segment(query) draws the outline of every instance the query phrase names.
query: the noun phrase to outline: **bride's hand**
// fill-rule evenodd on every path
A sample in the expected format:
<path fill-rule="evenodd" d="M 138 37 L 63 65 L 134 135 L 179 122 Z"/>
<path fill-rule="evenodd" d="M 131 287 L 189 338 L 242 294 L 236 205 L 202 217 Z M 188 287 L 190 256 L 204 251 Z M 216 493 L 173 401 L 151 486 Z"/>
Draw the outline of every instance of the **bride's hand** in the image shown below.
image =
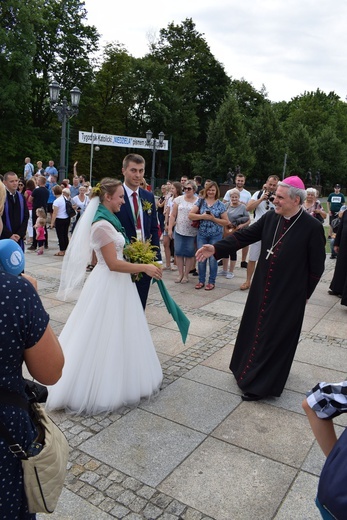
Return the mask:
<path fill-rule="evenodd" d="M 149 276 L 158 280 L 162 278 L 162 269 L 157 267 L 157 266 L 150 264 L 148 264 L 144 266 L 143 271 Z"/>

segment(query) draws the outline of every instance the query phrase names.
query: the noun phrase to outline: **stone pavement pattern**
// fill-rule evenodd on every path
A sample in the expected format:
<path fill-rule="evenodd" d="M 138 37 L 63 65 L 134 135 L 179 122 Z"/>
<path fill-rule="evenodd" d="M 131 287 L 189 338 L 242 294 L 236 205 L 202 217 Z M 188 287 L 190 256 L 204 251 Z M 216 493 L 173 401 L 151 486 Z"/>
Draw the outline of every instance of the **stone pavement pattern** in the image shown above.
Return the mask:
<path fill-rule="evenodd" d="M 176 273 L 164 272 L 164 280 L 172 296 L 192 321 L 186 345 L 182 344 L 176 325 L 167 312 L 156 287 L 151 288 L 146 314 L 153 338 L 164 372 L 162 389 L 156 400 L 141 403 L 138 408 L 105 416 L 73 417 L 59 411 L 51 414 L 67 436 L 71 449 L 66 485 L 55 512 L 51 515 L 39 514 L 38 519 L 63 520 L 67 519 L 188 520 L 318 520 L 320 516 L 314 504 L 319 474 L 324 460 L 301 408 L 304 393 L 320 380 L 337 381 L 345 378 L 347 362 L 347 309 L 341 306 L 338 298 L 327 294 L 335 263 L 327 255 L 326 270 L 320 283 L 307 306 L 302 334 L 290 375 L 282 396 L 256 403 L 243 403 L 240 398 L 241 393 L 228 369 L 229 362 L 247 294 L 238 288 L 245 279 L 245 270 L 237 267 L 233 280 L 218 277 L 216 289 L 210 292 L 193 289 L 198 278 L 192 277 L 187 285 L 173 283 Z M 41 298 L 50 316 L 52 328 L 59 334 L 73 307 L 71 303 L 60 302 L 56 298 L 62 259 L 52 255 L 56 250 L 55 232 L 50 232 L 50 249 L 41 256 L 26 252 L 26 271 L 38 279 Z M 340 432 L 347 423 L 343 417 L 337 420 Z"/>

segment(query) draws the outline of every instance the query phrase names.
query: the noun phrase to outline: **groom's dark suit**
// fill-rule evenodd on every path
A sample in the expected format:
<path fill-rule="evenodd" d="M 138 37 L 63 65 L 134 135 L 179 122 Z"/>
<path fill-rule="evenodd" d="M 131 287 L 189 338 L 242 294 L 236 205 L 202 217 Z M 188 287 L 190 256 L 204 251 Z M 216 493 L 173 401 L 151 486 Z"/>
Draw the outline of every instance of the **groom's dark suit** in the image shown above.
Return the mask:
<path fill-rule="evenodd" d="M 158 247 L 157 259 L 161 261 L 161 256 L 159 243 L 158 224 L 155 199 L 152 193 L 140 188 L 138 192 L 140 201 L 147 201 L 152 204 L 151 211 L 143 211 L 143 204 L 141 204 L 142 217 L 145 239 L 151 239 L 151 244 Z M 136 230 L 134 216 L 126 191 L 124 189 L 124 198 L 125 202 L 117 214 L 117 216 L 125 230 L 129 240 L 133 241 L 136 236 Z M 139 282 L 136 282 L 138 292 L 144 309 L 146 305 L 151 279 L 150 277 L 143 273 L 143 275 Z"/>

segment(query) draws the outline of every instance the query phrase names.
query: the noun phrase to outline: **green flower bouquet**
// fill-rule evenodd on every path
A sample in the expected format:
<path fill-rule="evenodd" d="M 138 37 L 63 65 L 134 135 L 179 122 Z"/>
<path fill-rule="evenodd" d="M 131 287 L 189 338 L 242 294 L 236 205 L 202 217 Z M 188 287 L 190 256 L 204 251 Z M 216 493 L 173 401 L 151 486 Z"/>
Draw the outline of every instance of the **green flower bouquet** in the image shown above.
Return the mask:
<path fill-rule="evenodd" d="M 152 264 L 161 267 L 159 263 L 156 261 L 157 251 L 158 247 L 151 244 L 149 240 L 143 241 L 138 240 L 134 240 L 124 248 L 124 256 L 127 261 L 131 263 L 146 264 Z M 132 274 L 132 281 L 134 282 L 138 281 L 142 278 L 143 274 L 142 272 L 140 273 Z"/>

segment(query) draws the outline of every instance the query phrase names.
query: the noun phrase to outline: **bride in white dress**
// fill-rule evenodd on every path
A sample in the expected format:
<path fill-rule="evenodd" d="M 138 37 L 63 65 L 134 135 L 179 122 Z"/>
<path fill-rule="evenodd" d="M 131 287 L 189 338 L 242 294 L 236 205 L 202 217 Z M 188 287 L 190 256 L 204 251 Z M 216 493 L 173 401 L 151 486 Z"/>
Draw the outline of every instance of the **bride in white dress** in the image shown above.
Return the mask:
<path fill-rule="evenodd" d="M 162 278 L 161 269 L 153 265 L 131 264 L 123 259 L 123 249 L 126 240 L 123 234 L 121 225 L 115 214 L 124 202 L 124 191 L 120 180 L 106 178 L 100 182 L 99 197 L 94 197 L 76 227 L 64 260 L 58 297 L 68 299 L 74 289 L 83 283 L 85 270 L 91 249 L 95 250 L 98 262 L 84 286 L 76 304 L 59 338 L 64 351 L 65 363 L 62 377 L 56 385 L 50 388 L 46 406 L 47 410 L 64 409 L 69 413 L 90 415 L 114 411 L 124 406 L 134 406 L 143 398 L 158 392 L 162 379 L 162 370 L 151 337 L 147 322 L 135 284 L 131 280 L 131 273 L 143 272 L 156 279 Z"/>

